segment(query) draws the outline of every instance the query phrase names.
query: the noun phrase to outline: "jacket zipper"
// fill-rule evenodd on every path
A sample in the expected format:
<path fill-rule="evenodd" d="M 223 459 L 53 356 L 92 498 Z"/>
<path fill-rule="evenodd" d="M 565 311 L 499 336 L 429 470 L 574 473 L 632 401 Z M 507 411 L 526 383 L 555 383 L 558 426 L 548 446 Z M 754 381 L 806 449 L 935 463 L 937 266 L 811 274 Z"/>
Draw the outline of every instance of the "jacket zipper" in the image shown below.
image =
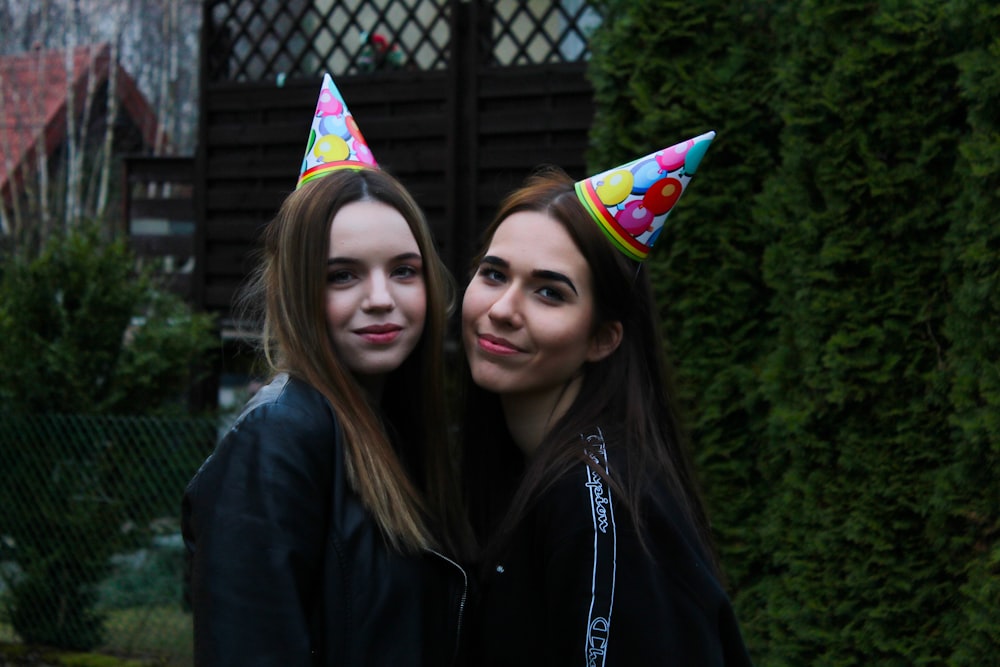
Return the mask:
<path fill-rule="evenodd" d="M 432 549 L 428 549 L 428 551 L 454 566 L 462 574 L 463 582 L 463 587 L 459 602 L 459 607 L 457 623 L 455 647 L 453 653 L 453 660 L 458 654 L 461 643 L 461 637 L 464 614 L 464 609 L 466 604 L 468 588 L 468 578 L 464 568 L 455 561 L 440 553 Z"/>

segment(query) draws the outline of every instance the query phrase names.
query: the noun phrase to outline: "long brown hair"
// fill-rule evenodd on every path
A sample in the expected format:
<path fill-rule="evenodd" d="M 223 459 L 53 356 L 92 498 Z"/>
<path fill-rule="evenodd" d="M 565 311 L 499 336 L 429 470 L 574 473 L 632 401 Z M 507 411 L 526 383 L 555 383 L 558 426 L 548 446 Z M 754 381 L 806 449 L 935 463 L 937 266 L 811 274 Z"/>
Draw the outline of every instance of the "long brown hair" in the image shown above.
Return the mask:
<path fill-rule="evenodd" d="M 465 419 L 467 493 L 476 530 L 491 551 L 503 543 L 539 496 L 580 461 L 595 468 L 620 496 L 642 540 L 643 503 L 650 498 L 653 485 L 664 485 L 689 520 L 709 562 L 716 561 L 705 511 L 694 473 L 657 323 L 648 272 L 615 249 L 577 198 L 570 177 L 553 167 L 530 177 L 524 186 L 507 196 L 485 234 L 482 249 L 472 265 L 477 267 L 499 225 L 513 214 L 522 211 L 541 212 L 563 225 L 586 260 L 593 276 L 595 314 L 592 334 L 605 322 L 622 322 L 622 341 L 614 352 L 600 361 L 587 363 L 580 392 L 564 416 L 554 424 L 522 474 L 519 453 L 511 446 L 497 396 L 475 386 L 466 373 L 468 404 Z M 608 478 L 586 455 L 580 435 L 593 432 L 596 426 L 602 428 L 615 455 L 615 466 L 622 474 Z"/>
<path fill-rule="evenodd" d="M 453 531 L 461 506 L 444 408 L 443 347 L 447 318 L 454 305 L 454 284 L 436 250 L 426 220 L 415 201 L 397 180 L 381 169 L 340 170 L 306 184 L 288 196 L 264 234 L 263 259 L 240 298 L 244 315 L 256 311 L 261 322 L 263 351 L 271 370 L 296 376 L 324 394 L 336 413 L 344 436 L 348 480 L 393 547 L 403 551 L 454 546 Z M 426 302 L 426 319 L 421 339 L 403 364 L 387 376 L 380 406 L 373 406 L 331 344 L 325 313 L 327 263 L 332 219 L 343 206 L 358 201 L 377 201 L 392 207 L 406 220 L 422 255 Z M 399 455 L 389 439 L 390 428 L 402 439 Z"/>

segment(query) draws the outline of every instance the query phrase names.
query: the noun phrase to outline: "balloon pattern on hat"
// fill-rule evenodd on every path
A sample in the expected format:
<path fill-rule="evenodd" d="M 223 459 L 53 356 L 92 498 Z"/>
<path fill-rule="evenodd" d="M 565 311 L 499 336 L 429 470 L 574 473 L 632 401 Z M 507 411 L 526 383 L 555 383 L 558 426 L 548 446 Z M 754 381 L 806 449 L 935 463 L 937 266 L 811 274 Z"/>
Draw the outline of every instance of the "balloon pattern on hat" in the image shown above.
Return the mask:
<path fill-rule="evenodd" d="M 640 262 L 644 260 L 660 235 L 663 225 L 698 168 L 716 133 L 712 131 L 682 142 L 576 183 L 577 195 L 587 210 L 616 247 L 631 258 Z"/>
<path fill-rule="evenodd" d="M 348 109 L 342 95 L 329 74 L 325 74 L 313 117 L 309 138 L 296 187 L 339 169 L 378 168 L 377 164 L 353 116 Z"/>

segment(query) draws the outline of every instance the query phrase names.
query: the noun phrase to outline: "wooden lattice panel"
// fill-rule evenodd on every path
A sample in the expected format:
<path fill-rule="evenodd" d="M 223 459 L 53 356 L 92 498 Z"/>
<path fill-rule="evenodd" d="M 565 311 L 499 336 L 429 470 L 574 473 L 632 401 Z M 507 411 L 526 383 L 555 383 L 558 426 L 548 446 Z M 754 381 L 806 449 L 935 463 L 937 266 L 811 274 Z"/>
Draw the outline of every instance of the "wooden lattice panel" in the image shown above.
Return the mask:
<path fill-rule="evenodd" d="M 492 53 L 491 64 L 502 66 L 586 61 L 589 56 L 588 41 L 589 35 L 600 22 L 600 16 L 591 5 L 583 0 L 564 0 L 557 2 L 538 0 L 525 0 L 488 3 L 493 9 L 492 22 Z"/>
<path fill-rule="evenodd" d="M 216 0 L 208 3 L 206 11 L 206 51 L 209 55 L 208 74 L 210 81 L 262 81 L 314 76 L 325 70 L 335 76 L 387 69 L 433 70 L 446 68 L 450 38 L 449 11 L 451 0 Z"/>
<path fill-rule="evenodd" d="M 453 6 L 463 0 L 212 0 L 206 3 L 205 31 L 208 81 L 281 81 L 290 78 L 314 78 L 324 70 L 336 76 L 383 70 L 436 70 L 449 68 Z M 475 26 L 481 26 L 480 63 L 495 66 L 546 64 L 584 61 L 590 56 L 586 41 L 601 17 L 587 0 L 500 0 L 495 2 L 469 1 Z"/>

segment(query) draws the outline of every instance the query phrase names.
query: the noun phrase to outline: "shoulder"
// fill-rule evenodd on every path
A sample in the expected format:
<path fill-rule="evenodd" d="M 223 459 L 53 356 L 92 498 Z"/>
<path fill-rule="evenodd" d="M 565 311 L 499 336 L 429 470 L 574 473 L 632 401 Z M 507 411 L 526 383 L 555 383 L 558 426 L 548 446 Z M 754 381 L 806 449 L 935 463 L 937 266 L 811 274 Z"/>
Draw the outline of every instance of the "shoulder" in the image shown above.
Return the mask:
<path fill-rule="evenodd" d="M 259 390 L 224 434 L 212 454 L 195 477 L 248 474 L 252 471 L 263 480 L 274 479 L 287 475 L 294 478 L 311 477 L 329 469 L 340 446 L 340 431 L 335 413 L 323 395 L 305 382 L 282 374 Z"/>
<path fill-rule="evenodd" d="M 273 419 L 313 416 L 322 420 L 327 415 L 332 419 L 333 413 L 323 394 L 304 381 L 286 374 L 279 374 L 255 394 L 247 403 L 234 423 L 235 427 L 249 419 L 258 418 L 265 415 Z"/>
<path fill-rule="evenodd" d="M 534 505 L 537 529 L 547 537 L 546 541 L 556 548 L 572 543 L 574 537 L 612 534 L 623 509 L 619 507 L 616 496 L 608 480 L 615 472 L 604 443 L 599 437 L 581 436 L 579 444 L 579 459 L 569 464 L 545 490 L 540 493 Z"/>
<path fill-rule="evenodd" d="M 614 479 L 620 482 L 621 468 L 619 461 L 620 450 L 604 438 L 604 431 L 596 429 L 592 432 L 580 435 L 576 455 L 576 460 L 557 473 L 554 482 L 548 486 L 542 495 L 543 502 L 559 502 L 582 497 L 587 498 L 596 494 L 607 496 L 609 480 Z"/>
<path fill-rule="evenodd" d="M 285 438 L 293 437 L 326 436 L 338 428 L 336 414 L 322 393 L 303 381 L 282 373 L 258 391 L 235 420 L 224 438 L 238 437 L 263 430 Z"/>
<path fill-rule="evenodd" d="M 631 467 L 624 451 L 626 444 L 605 437 L 604 431 L 597 430 L 582 436 L 580 442 L 581 459 L 567 468 L 539 497 L 534 509 L 536 537 L 547 541 L 553 550 L 563 550 L 573 544 L 611 541 L 618 555 L 635 554 L 636 558 L 678 574 L 687 581 L 711 585 L 714 572 L 699 544 L 694 527 L 676 496 L 663 480 L 654 479 L 643 491 L 638 507 L 632 508 L 620 492 L 628 486 Z M 631 514 L 633 510 L 640 512 L 639 520 Z"/>

